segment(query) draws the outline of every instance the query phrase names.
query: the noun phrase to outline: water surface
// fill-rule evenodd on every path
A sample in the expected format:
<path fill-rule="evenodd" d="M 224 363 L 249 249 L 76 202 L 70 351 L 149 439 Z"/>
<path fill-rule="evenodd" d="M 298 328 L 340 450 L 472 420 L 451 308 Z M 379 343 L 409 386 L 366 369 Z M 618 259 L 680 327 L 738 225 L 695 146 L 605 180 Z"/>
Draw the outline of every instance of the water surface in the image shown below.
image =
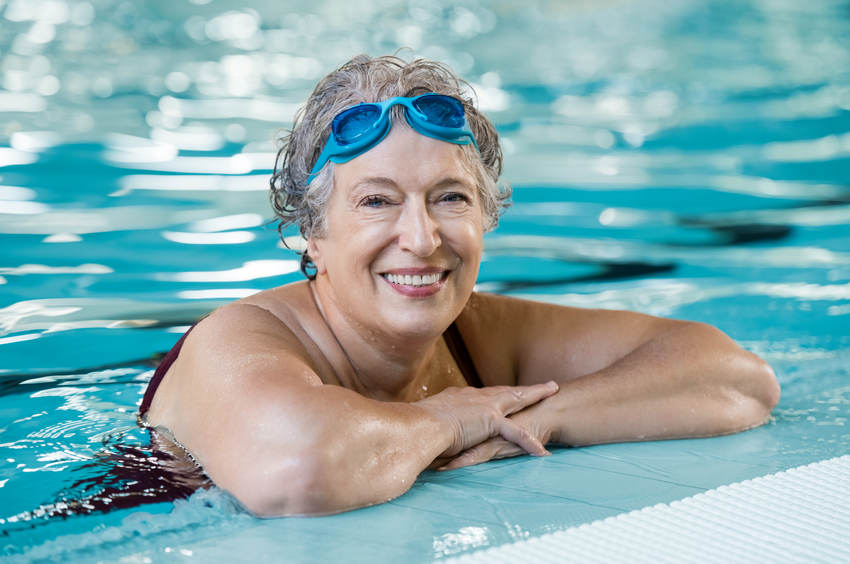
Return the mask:
<path fill-rule="evenodd" d="M 0 508 L 0 553 L 14 560 L 139 560 L 257 558 L 277 553 L 292 559 L 373 558 L 428 560 L 539 534 L 848 452 L 850 389 L 850 13 L 843 1 L 603 2 L 310 2 L 0 0 Z M 231 300 L 298 279 L 296 256 L 280 247 L 266 193 L 276 138 L 319 77 L 357 52 L 390 53 L 403 46 L 453 65 L 477 90 L 479 106 L 497 123 L 506 154 L 505 179 L 515 187 L 514 205 L 487 241 L 478 288 L 583 307 L 621 308 L 713 323 L 775 366 L 784 396 L 768 426 L 733 437 L 559 450 L 548 459 L 513 459 L 449 473 L 423 475 L 409 493 L 388 504 L 330 518 L 256 521 L 216 489 L 184 499 L 61 519 L 63 504 L 94 497 L 105 489 L 132 491 L 133 471 L 151 469 L 148 433 L 136 426 L 135 410 L 155 362 L 198 317 Z M 116 466 L 132 471 L 116 478 Z"/>

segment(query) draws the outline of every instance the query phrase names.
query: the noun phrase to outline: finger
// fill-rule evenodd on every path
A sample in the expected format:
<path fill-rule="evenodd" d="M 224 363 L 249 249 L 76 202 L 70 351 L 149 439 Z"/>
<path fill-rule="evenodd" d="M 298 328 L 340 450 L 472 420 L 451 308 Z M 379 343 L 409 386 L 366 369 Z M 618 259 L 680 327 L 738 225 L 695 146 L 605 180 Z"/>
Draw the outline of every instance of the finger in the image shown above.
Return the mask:
<path fill-rule="evenodd" d="M 490 460 L 498 447 L 487 441 L 465 451 L 456 457 L 446 463 L 438 469 L 442 471 L 476 465 Z"/>
<path fill-rule="evenodd" d="M 428 466 L 427 469 L 432 470 L 442 470 L 444 466 L 452 461 L 454 457 L 446 457 L 440 456 L 432 461 Z"/>
<path fill-rule="evenodd" d="M 498 434 L 504 439 L 513 443 L 528 453 L 537 456 L 544 456 L 550 454 L 545 448 L 539 439 L 532 434 L 528 430 L 507 418 L 503 418 L 498 424 Z"/>
<path fill-rule="evenodd" d="M 522 386 L 510 387 L 504 395 L 501 406 L 504 414 L 509 415 L 537 403 L 546 398 L 554 394 L 560 389 L 556 382 L 551 381 L 546 383 L 529 386 Z"/>
<path fill-rule="evenodd" d="M 480 464 L 492 460 L 522 455 L 526 452 L 516 445 L 501 438 L 493 438 L 467 450 L 458 456 L 442 465 L 437 469 L 442 470 L 450 470 Z"/>

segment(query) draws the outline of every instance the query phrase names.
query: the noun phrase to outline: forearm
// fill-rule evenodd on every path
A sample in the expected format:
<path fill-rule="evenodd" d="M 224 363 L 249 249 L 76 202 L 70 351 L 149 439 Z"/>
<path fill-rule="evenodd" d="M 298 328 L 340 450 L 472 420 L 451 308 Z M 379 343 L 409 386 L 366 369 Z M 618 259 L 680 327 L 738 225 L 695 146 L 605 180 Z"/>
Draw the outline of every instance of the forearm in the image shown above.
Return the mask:
<path fill-rule="evenodd" d="M 313 417 L 296 418 L 302 428 L 286 435 L 299 437 L 290 447 L 282 466 L 288 470 L 279 474 L 282 505 L 263 509 L 262 514 L 329 514 L 384 502 L 403 494 L 411 487 L 420 472 L 449 447 L 452 431 L 425 410 L 411 404 L 379 402 L 362 397 L 348 390 L 338 388 L 324 390 L 313 398 L 306 398 L 299 408 Z M 292 491 L 293 473 L 297 474 L 296 491 Z"/>
<path fill-rule="evenodd" d="M 573 446 L 614 442 L 718 435 L 738 431 L 762 424 L 778 399 L 778 386 L 770 368 L 756 356 L 741 349 L 719 331 L 703 324 L 683 324 L 651 339 L 618 361 L 599 371 L 560 384 L 559 393 L 530 408 L 523 416 L 527 421 L 536 420 L 547 429 L 549 441 Z"/>
<path fill-rule="evenodd" d="M 267 515 L 332 513 L 387 501 L 407 491 L 421 471 L 439 457 L 450 457 L 497 436 L 530 454 L 545 455 L 547 451 L 537 437 L 507 416 L 538 402 L 558 391 L 554 381 L 536 386 L 473 388 L 469 387 L 449 388 L 412 404 L 379 402 L 361 396 L 349 390 L 333 386 L 302 389 L 273 425 L 277 437 L 285 438 L 278 448 L 266 449 L 275 470 L 266 481 L 270 488 L 250 487 L 248 493 L 259 497 L 260 510 L 252 508 L 256 513 Z M 272 496 L 264 495 L 270 489 Z"/>
<path fill-rule="evenodd" d="M 445 452 L 451 442 L 451 431 L 425 410 L 411 404 L 375 402 L 367 411 L 353 411 L 339 416 L 335 433 L 315 446 L 323 453 L 317 475 L 321 477 L 315 489 L 322 492 L 323 504 L 327 504 L 324 512 L 332 512 L 381 503 L 402 495 L 410 488 L 418 476 L 432 461 Z"/>

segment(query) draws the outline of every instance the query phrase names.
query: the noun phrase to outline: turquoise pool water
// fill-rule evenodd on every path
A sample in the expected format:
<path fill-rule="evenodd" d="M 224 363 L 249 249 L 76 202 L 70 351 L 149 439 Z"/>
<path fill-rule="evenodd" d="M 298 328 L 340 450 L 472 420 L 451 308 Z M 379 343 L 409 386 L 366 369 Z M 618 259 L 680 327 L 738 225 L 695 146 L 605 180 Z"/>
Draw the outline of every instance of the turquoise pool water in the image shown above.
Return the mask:
<path fill-rule="evenodd" d="M 548 532 L 850 451 L 850 70 L 850 11 L 845 1 L 740 1 L 725 3 L 639 0 L 564 4 L 556 2 L 393 2 L 147 1 L 0 0 L 0 556 L 10 561 L 231 561 L 273 556 L 289 560 L 432 560 Z M 402 46 L 448 62 L 471 80 L 505 141 L 506 177 L 515 187 L 515 204 L 487 240 L 479 289 L 580 306 L 628 309 L 713 323 L 772 363 L 783 387 L 783 398 L 768 425 L 743 434 L 711 439 L 560 449 L 547 459 L 512 459 L 446 473 L 424 473 L 409 493 L 385 505 L 321 519 L 253 520 L 216 489 L 172 502 L 159 502 L 63 518 L 63 503 L 95 499 L 104 488 L 115 507 L 133 480 L 174 492 L 173 477 L 153 474 L 147 433 L 136 426 L 135 410 L 156 358 L 198 317 L 235 298 L 300 278 L 294 256 L 279 247 L 265 191 L 273 157 L 273 140 L 320 75 L 356 52 L 385 53 Z"/>

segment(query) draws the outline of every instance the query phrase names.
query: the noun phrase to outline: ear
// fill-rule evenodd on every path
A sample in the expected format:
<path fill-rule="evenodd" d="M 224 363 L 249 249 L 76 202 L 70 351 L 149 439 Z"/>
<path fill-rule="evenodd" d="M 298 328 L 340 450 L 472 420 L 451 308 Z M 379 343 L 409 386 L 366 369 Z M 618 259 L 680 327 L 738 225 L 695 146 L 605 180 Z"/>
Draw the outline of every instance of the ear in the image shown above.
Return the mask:
<path fill-rule="evenodd" d="M 324 274 L 326 271 L 326 266 L 323 259 L 323 255 L 321 251 L 321 242 L 314 237 L 312 237 L 307 240 L 306 251 L 316 268 L 318 274 Z"/>

